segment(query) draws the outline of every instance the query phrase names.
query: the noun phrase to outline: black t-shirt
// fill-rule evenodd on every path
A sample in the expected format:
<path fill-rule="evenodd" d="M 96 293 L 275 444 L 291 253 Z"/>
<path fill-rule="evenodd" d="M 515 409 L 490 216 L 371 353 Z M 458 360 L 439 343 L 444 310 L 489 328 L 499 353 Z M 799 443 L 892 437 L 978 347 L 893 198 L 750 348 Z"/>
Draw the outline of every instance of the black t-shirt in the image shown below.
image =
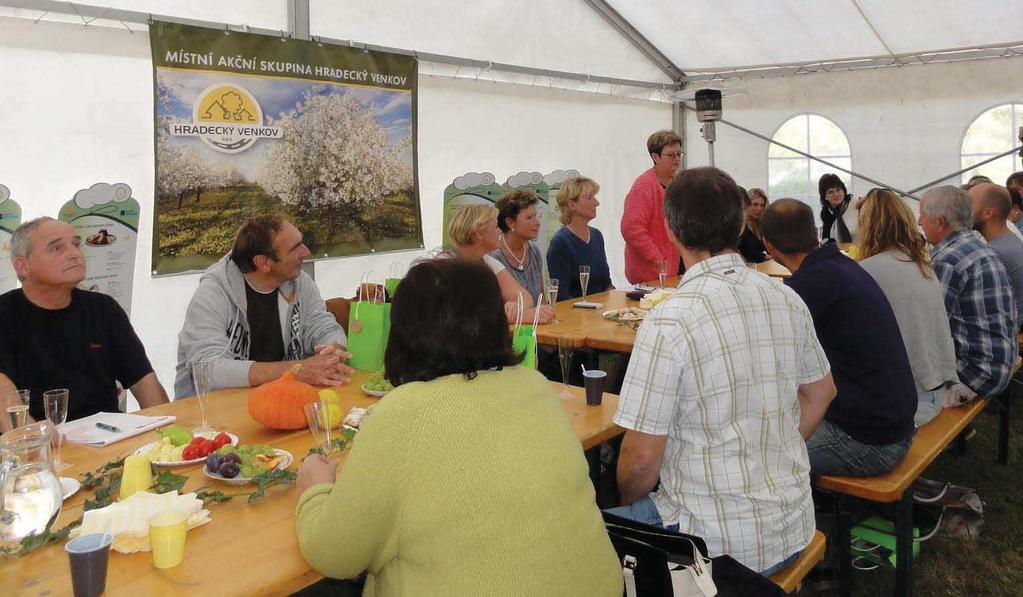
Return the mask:
<path fill-rule="evenodd" d="M 749 263 L 760 263 L 765 261 L 766 257 L 766 249 L 763 243 L 752 230 L 746 227 L 739 238 L 738 249 L 743 258 Z"/>
<path fill-rule="evenodd" d="M 45 419 L 41 393 L 51 389 L 67 388 L 69 392 L 67 421 L 78 419 L 101 411 L 116 412 L 118 405 L 115 380 L 127 389 L 153 370 L 142 344 L 121 307 L 107 295 L 74 288 L 69 306 L 58 310 L 43 309 L 29 302 L 20 288 L 0 295 L 0 369 L 18 388 L 31 390 L 30 415 L 37 420 Z"/>
<path fill-rule="evenodd" d="M 279 314 L 278 291 L 274 291 L 266 294 L 258 292 L 246 283 L 247 318 L 250 329 L 250 341 L 249 359 L 258 362 L 274 362 L 283 361 L 285 354 Z"/>

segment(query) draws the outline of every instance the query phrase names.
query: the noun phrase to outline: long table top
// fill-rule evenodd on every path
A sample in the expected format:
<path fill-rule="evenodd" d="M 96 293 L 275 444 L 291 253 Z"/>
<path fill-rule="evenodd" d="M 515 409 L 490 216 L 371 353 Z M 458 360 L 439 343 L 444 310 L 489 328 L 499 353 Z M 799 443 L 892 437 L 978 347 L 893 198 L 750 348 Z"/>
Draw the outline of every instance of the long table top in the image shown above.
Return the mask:
<path fill-rule="evenodd" d="M 639 306 L 639 301 L 628 299 L 625 291 L 611 290 L 605 292 L 587 295 L 584 301 L 603 304 L 600 308 L 594 309 L 577 308 L 573 306 L 584 299 L 572 299 L 558 302 L 555 306 L 556 319 L 554 323 L 537 326 L 537 339 L 539 344 L 557 346 L 559 338 L 568 338 L 572 347 L 627 353 L 631 353 L 635 341 L 636 331 L 629 327 L 604 318 L 603 313 L 608 310 Z M 781 279 L 791 275 L 788 269 L 773 260 L 755 265 L 756 270 L 771 277 Z M 666 288 L 675 288 L 680 278 L 673 277 L 666 280 Z"/>
<path fill-rule="evenodd" d="M 149 552 L 130 554 L 111 553 L 108 571 L 107 595 L 175 595 L 197 594 L 226 595 L 288 594 L 322 579 L 321 575 L 309 567 L 300 554 L 295 533 L 294 512 L 298 497 L 294 487 L 276 487 L 263 499 L 248 505 L 243 498 L 210 507 L 212 522 L 188 532 L 184 563 L 172 569 L 156 570 Z M 296 467 L 314 444 L 310 431 L 271 431 L 250 418 L 247 412 L 248 387 L 213 392 L 208 399 L 209 423 L 239 436 L 242 444 L 263 443 L 292 452 Z M 0 561 L 0 593 L 41 596 L 68 595 L 72 594 L 68 560 L 60 541 L 27 555 Z M 584 450 L 624 432 L 612 422 L 619 397 L 605 393 L 601 407 L 586 406 L 583 388 L 567 386 L 573 397 L 560 399 Z M 60 475 L 77 477 L 159 438 L 153 431 L 101 449 L 71 444 L 63 449 L 63 458 L 73 466 Z M 172 414 L 178 417 L 177 423 L 191 429 L 200 423 L 199 404 L 192 398 L 146 409 L 139 414 L 152 415 Z M 365 407 L 377 401 L 359 389 L 369 374 L 357 372 L 351 384 L 341 388 L 341 407 L 346 412 L 353 406 Z M 238 489 L 206 478 L 199 464 L 171 469 L 190 478 L 182 490 L 187 493 L 205 485 L 229 493 Z M 59 528 L 81 516 L 85 499 L 92 499 L 92 491 L 83 490 L 67 500 L 53 528 Z M 552 382 L 555 391 L 560 392 L 564 386 Z"/>

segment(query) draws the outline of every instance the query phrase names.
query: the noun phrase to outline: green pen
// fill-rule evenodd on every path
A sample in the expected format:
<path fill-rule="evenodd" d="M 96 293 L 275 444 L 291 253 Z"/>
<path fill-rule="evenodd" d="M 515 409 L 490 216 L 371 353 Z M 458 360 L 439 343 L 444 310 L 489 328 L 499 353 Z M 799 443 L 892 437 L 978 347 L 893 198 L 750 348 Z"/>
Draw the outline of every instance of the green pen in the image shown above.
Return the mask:
<path fill-rule="evenodd" d="M 107 424 L 98 422 L 94 424 L 96 427 L 110 432 L 119 433 L 121 430 L 117 427 Z"/>

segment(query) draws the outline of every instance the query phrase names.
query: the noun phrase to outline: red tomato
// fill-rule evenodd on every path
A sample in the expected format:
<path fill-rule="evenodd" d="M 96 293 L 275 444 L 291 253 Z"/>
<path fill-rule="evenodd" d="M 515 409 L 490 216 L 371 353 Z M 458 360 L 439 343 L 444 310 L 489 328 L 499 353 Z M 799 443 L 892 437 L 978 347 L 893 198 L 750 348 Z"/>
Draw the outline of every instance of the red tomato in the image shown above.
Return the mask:
<path fill-rule="evenodd" d="M 217 449 L 217 447 L 213 440 L 208 439 L 204 439 L 199 446 L 199 454 L 203 457 L 208 456 L 209 454 Z"/>
<path fill-rule="evenodd" d="M 183 449 L 182 456 L 183 460 L 193 460 L 200 457 L 198 451 L 198 447 L 192 444 L 190 444 Z"/>
<path fill-rule="evenodd" d="M 215 437 L 213 441 L 217 448 L 227 445 L 231 444 L 231 440 L 230 436 L 223 432 L 221 432 Z"/>

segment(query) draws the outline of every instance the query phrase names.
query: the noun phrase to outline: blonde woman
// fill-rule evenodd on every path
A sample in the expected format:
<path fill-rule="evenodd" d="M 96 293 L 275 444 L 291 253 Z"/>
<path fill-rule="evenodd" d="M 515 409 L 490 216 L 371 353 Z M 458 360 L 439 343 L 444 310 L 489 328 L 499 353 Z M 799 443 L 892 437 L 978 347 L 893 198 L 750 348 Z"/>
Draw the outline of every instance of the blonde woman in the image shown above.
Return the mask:
<path fill-rule="evenodd" d="M 468 205 L 458 209 L 450 220 L 448 229 L 449 235 L 456 246 L 455 255 L 471 261 L 481 261 L 487 265 L 497 278 L 505 305 L 505 311 L 510 322 L 514 322 L 518 319 L 517 300 L 521 295 L 524 308 L 523 320 L 531 322 L 535 317 L 534 307 L 535 297 L 531 297 L 528 293 L 516 280 L 504 265 L 489 255 L 498 247 L 500 239 L 500 231 L 498 227 L 498 209 L 489 205 Z M 540 306 L 539 323 L 548 323 L 554 320 L 554 310 L 548 306 Z"/>
<path fill-rule="evenodd" d="M 889 190 L 874 188 L 860 203 L 857 242 L 861 265 L 876 281 L 886 296 L 895 314 L 909 359 L 918 393 L 918 405 L 914 422 L 918 428 L 938 415 L 945 400 L 946 388 L 958 383 L 955 351 L 944 301 L 943 289 L 929 262 L 924 239 L 920 233 L 910 210 L 896 194 Z"/>
<path fill-rule="evenodd" d="M 603 237 L 600 231 L 588 225 L 596 216 L 596 210 L 600 204 L 596 197 L 600 187 L 595 181 L 585 177 L 570 177 L 562 183 L 557 199 L 562 227 L 551 239 L 547 253 L 548 274 L 550 278 L 559 280 L 559 301 L 583 296 L 579 276 L 579 266 L 590 266 L 590 275 L 587 293 L 598 293 L 606 291 L 612 286 Z"/>

